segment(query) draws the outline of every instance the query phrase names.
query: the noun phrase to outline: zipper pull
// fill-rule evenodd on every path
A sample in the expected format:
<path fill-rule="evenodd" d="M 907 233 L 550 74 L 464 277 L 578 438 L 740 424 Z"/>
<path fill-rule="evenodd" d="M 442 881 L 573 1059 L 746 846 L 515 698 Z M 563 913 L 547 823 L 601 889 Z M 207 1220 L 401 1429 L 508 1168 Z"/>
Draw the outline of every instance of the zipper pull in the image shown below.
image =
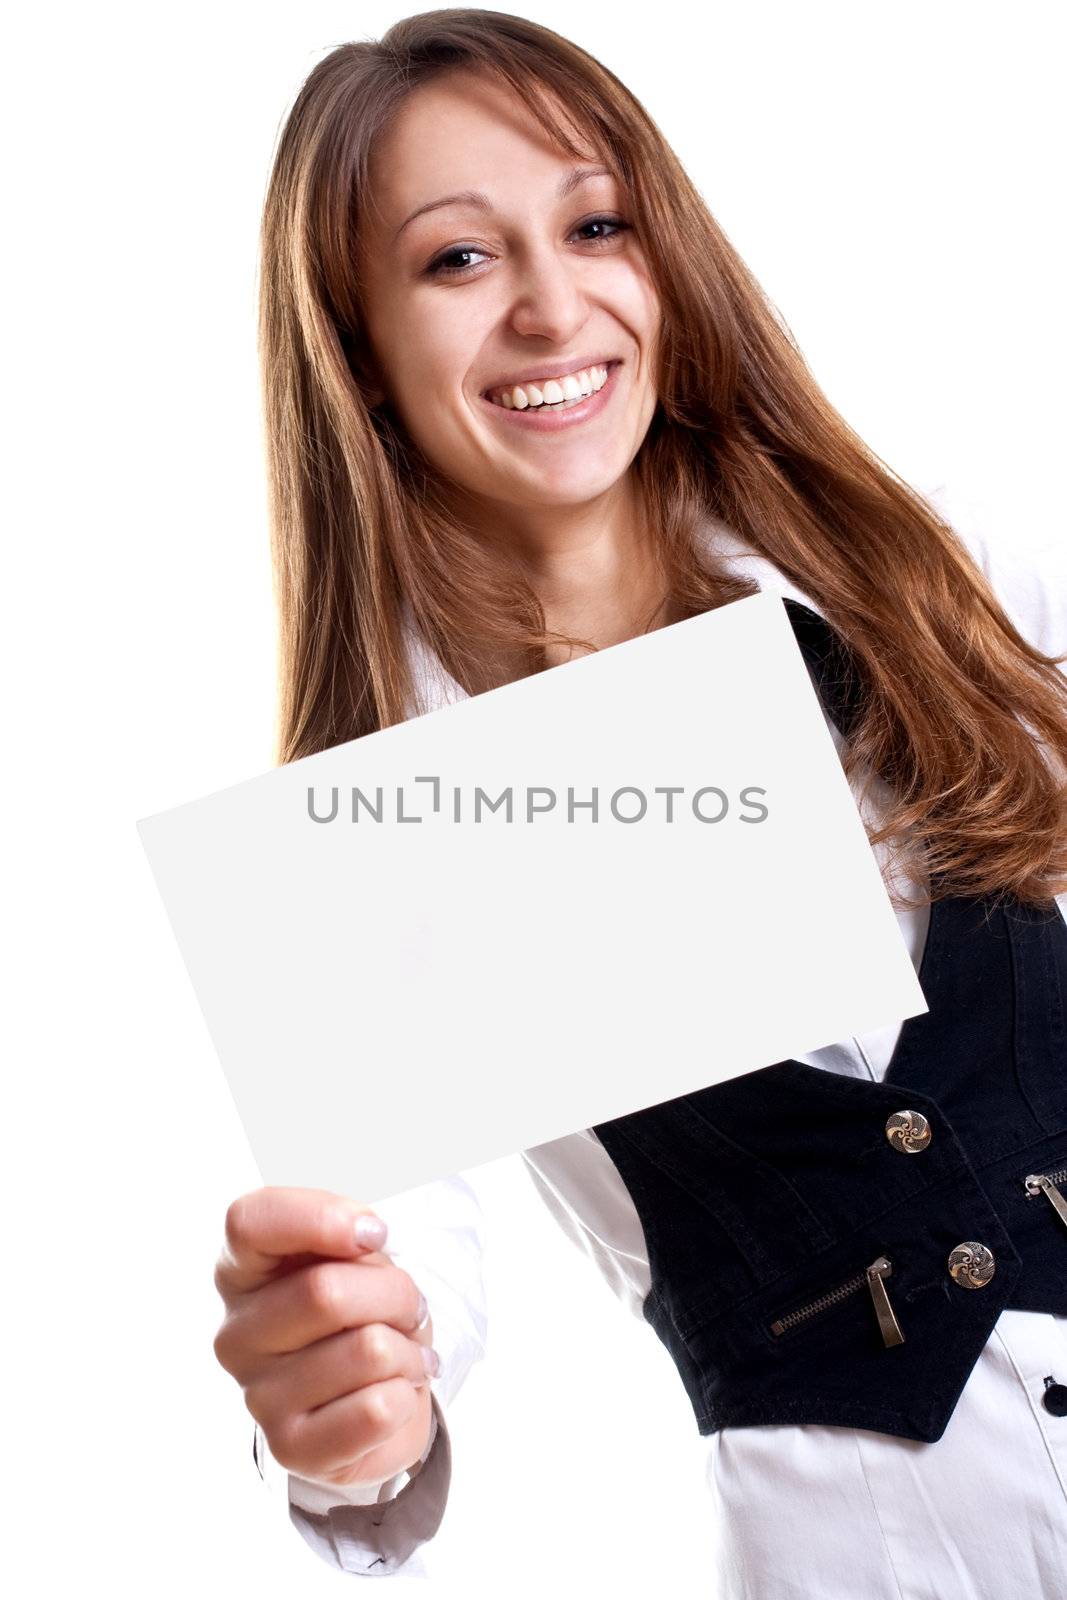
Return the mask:
<path fill-rule="evenodd" d="M 1067 1227 L 1067 1203 L 1048 1175 L 1042 1174 L 1031 1174 L 1025 1178 L 1024 1182 L 1027 1193 L 1033 1196 L 1041 1192 L 1045 1194 L 1063 1223 Z"/>
<path fill-rule="evenodd" d="M 904 1336 L 893 1311 L 883 1279 L 892 1273 L 892 1263 L 882 1255 L 866 1269 L 867 1280 L 885 1347 L 898 1345 L 904 1343 Z"/>

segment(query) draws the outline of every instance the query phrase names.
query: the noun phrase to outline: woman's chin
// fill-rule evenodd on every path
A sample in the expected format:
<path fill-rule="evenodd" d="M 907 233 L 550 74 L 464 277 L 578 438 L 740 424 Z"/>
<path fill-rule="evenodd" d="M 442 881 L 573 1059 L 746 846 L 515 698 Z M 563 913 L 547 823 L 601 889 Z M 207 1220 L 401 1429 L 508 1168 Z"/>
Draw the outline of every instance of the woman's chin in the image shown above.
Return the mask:
<path fill-rule="evenodd" d="M 519 508 L 556 507 L 562 510 L 581 506 L 597 500 L 615 489 L 630 466 L 628 461 L 603 463 L 598 468 L 587 460 L 571 463 L 554 462 L 551 470 L 535 467 L 529 471 L 509 476 L 509 482 L 501 487 L 498 499 Z"/>

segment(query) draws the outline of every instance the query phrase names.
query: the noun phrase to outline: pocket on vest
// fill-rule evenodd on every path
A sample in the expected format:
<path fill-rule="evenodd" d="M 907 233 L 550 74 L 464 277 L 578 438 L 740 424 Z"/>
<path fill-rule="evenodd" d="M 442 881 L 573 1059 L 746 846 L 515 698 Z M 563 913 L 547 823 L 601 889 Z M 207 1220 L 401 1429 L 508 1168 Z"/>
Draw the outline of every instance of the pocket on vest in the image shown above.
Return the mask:
<path fill-rule="evenodd" d="M 813 1326 L 825 1325 L 841 1308 L 854 1307 L 859 1300 L 866 1302 L 870 1310 L 874 1337 L 879 1337 L 886 1348 L 902 1344 L 905 1336 L 894 1309 L 887 1284 L 893 1273 L 893 1262 L 881 1254 L 864 1268 L 824 1289 L 806 1300 L 794 1303 L 769 1321 L 766 1329 L 774 1339 L 788 1339 Z"/>

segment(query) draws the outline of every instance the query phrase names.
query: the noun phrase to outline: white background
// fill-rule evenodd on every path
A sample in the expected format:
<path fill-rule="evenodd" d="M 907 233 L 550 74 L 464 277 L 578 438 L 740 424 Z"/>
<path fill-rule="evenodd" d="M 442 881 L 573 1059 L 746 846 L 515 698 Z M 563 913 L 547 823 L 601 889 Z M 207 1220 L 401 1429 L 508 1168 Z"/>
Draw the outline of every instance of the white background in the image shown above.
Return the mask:
<path fill-rule="evenodd" d="M 139 846 L 134 819 L 265 771 L 272 762 L 274 651 L 254 342 L 256 229 L 274 136 L 303 75 L 337 42 L 381 34 L 401 9 L 304 4 L 39 7 L 8 42 L 2 111 L 6 210 L 5 628 L 8 986 L 3 1159 L 6 1273 L 5 1562 L 22 1568 L 18 1594 L 73 1594 L 99 1578 L 113 1595 L 340 1593 L 346 1581 L 309 1552 L 254 1472 L 248 1413 L 210 1348 L 221 1310 L 210 1279 L 227 1202 L 259 1180 Z M 571 2 L 518 8 L 597 53 L 644 101 L 794 331 L 830 399 L 894 469 L 977 502 L 996 543 L 1030 555 L 1063 538 L 1062 67 L 1051 6 L 914 3 L 625 7 Z M 452 1408 L 456 1479 L 427 1587 L 393 1581 L 393 1591 L 493 1597 L 502 1591 L 705 1592 L 714 1530 L 691 1412 L 668 1355 L 561 1238 L 515 1156 L 476 1173 L 490 1228 L 491 1350 Z"/>

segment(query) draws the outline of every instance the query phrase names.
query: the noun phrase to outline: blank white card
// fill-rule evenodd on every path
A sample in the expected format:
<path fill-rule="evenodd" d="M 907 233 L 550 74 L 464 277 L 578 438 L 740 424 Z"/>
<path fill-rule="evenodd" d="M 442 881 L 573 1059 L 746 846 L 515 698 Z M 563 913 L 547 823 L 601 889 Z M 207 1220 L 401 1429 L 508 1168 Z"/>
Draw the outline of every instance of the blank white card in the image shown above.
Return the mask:
<path fill-rule="evenodd" d="M 265 1183 L 329 1188 L 366 1203 L 928 1009 L 780 596 L 764 592 L 271 771 L 137 823 L 163 900 Z"/>

